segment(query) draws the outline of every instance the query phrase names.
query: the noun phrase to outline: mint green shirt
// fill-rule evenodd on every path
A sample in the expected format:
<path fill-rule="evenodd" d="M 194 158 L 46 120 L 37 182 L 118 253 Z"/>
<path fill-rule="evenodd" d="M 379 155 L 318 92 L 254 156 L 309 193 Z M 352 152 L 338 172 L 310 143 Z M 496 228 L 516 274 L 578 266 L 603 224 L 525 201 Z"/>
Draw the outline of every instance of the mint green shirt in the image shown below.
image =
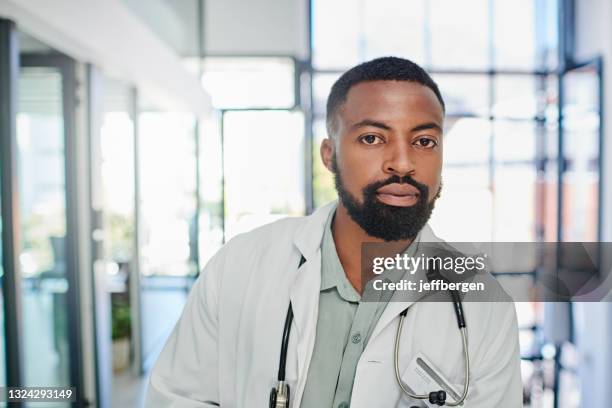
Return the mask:
<path fill-rule="evenodd" d="M 348 280 L 338 257 L 331 229 L 334 212 L 333 210 L 327 220 L 321 246 L 321 283 L 318 316 L 314 349 L 309 368 L 305 387 L 300 406 L 304 408 L 345 408 L 349 407 L 357 364 L 373 330 L 388 302 L 389 298 L 376 301 L 361 302 L 361 297 Z M 393 281 L 399 280 L 401 275 L 391 275 L 391 271 L 385 271 L 382 275 Z M 365 292 L 373 290 L 371 286 L 367 286 L 364 293 L 370 300 L 381 294 Z M 411 244 L 405 252 L 412 256 L 416 250 L 416 245 Z"/>

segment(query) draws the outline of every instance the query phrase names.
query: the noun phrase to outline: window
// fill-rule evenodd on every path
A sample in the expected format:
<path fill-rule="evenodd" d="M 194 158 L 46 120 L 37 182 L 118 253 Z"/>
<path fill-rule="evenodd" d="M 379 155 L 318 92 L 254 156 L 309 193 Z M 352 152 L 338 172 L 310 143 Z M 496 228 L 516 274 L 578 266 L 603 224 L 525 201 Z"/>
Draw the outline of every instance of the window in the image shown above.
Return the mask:
<path fill-rule="evenodd" d="M 293 62 L 290 58 L 276 57 L 259 58 L 253 57 L 208 57 L 203 60 L 203 68 L 202 83 L 207 92 L 211 95 L 213 106 L 218 109 L 289 108 L 293 107 L 295 101 L 294 88 L 295 75 Z"/>
<path fill-rule="evenodd" d="M 304 213 L 303 140 L 303 116 L 300 112 L 282 111 L 249 111 L 231 112 L 226 113 L 224 121 L 226 220 L 226 235 L 228 239 L 237 234 L 289 215 L 300 215 Z"/>
<path fill-rule="evenodd" d="M 430 222 L 437 234 L 449 241 L 528 241 L 593 241 L 598 239 L 599 211 L 601 120 L 597 63 L 562 73 L 557 72 L 558 38 L 558 16 L 560 5 L 558 0 L 468 0 L 459 2 L 446 0 L 418 0 L 385 6 L 386 1 L 312 0 L 313 122 L 313 186 L 315 208 L 336 196 L 332 176 L 323 166 L 318 153 L 320 141 L 327 137 L 325 126 L 325 104 L 331 86 L 341 73 L 360 62 L 379 56 L 393 55 L 410 59 L 427 69 L 439 85 L 447 106 L 444 146 L 443 190 Z M 543 389 L 543 376 L 562 368 L 553 362 L 554 347 L 541 344 L 538 333 L 543 317 L 543 304 L 523 303 L 517 305 L 520 328 L 521 354 L 527 358 L 522 365 L 526 402 L 529 406 L 540 406 L 550 400 L 552 389 Z M 524 269 L 502 278 L 522 286 L 533 277 L 520 272 L 533 273 L 532 261 Z M 578 386 L 574 375 L 568 370 L 559 372 L 568 390 Z M 557 236 L 558 212 L 562 215 L 561 236 Z M 564 157 L 564 168 L 558 166 L 560 152 Z M 563 87 L 564 99 L 560 99 L 559 82 Z M 560 108 L 565 117 L 559 122 Z"/>
<path fill-rule="evenodd" d="M 332 175 L 322 166 L 318 152 L 319 143 L 326 135 L 324 124 L 326 100 L 332 84 L 342 72 L 358 62 L 382 55 L 396 55 L 410 59 L 425 66 L 439 85 L 447 107 L 444 158 L 443 191 L 431 221 L 439 234 L 450 240 L 455 237 L 465 240 L 467 230 L 472 240 L 488 241 L 500 239 L 533 240 L 543 233 L 544 220 L 555 218 L 554 208 L 537 206 L 537 197 L 547 196 L 554 174 L 555 153 L 550 151 L 556 140 L 555 133 L 557 94 L 555 72 L 548 75 L 541 71 L 552 66 L 557 45 L 555 34 L 557 5 L 555 0 L 507 2 L 498 0 L 470 0 L 463 2 L 435 0 L 393 3 L 394 13 L 381 13 L 386 9 L 377 2 L 365 0 L 351 6 L 343 0 L 314 0 L 312 4 L 313 28 L 313 138 L 313 184 L 315 206 L 319 206 L 334 196 Z M 522 205 L 513 207 L 514 214 L 504 207 L 513 191 L 519 191 Z M 443 222 L 456 214 L 457 203 L 464 203 L 462 222 Z M 520 225 L 508 221 L 510 216 L 523 219 Z M 543 161 L 550 164 L 543 170 L 537 166 Z M 521 21 L 522 30 L 516 30 L 516 21 Z"/>
<path fill-rule="evenodd" d="M 201 229 L 200 250 L 203 262 L 209 258 L 224 240 L 287 215 L 301 215 L 305 212 L 304 173 L 304 116 L 296 101 L 296 68 L 292 58 L 279 57 L 207 57 L 202 60 L 202 84 L 212 98 L 213 105 L 218 111 L 210 118 L 204 121 L 200 138 L 201 166 L 202 209 L 200 222 L 207 225 Z M 189 69 L 195 70 L 198 60 L 185 60 Z"/>
<path fill-rule="evenodd" d="M 193 245 L 195 228 L 196 200 L 196 189 L 194 119 L 190 114 L 158 112 L 144 112 L 140 114 L 139 123 L 141 153 L 141 209 L 142 221 L 141 240 L 143 245 L 141 251 L 141 270 L 144 275 L 158 275 L 187 276 L 196 274 Z"/>
<path fill-rule="evenodd" d="M 200 191 L 199 249 L 200 265 L 204 266 L 222 245 L 224 238 L 224 214 L 223 207 L 224 203 L 223 194 L 223 154 L 220 113 L 216 112 L 209 117 L 200 119 L 199 151 Z"/>

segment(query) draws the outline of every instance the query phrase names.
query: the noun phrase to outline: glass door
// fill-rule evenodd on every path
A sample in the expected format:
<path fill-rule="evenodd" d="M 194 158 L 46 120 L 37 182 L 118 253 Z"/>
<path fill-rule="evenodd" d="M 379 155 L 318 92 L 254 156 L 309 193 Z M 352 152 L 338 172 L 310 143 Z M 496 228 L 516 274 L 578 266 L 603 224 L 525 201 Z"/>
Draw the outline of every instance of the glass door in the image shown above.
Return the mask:
<path fill-rule="evenodd" d="M 75 84 L 74 77 L 74 62 L 66 56 L 55 54 L 22 54 L 18 83 L 17 142 L 17 157 L 19 180 L 19 199 L 21 242 L 20 264 L 23 313 L 23 378 L 25 386 L 72 386 L 77 388 L 77 399 L 82 397 L 81 358 L 79 336 L 80 317 L 76 282 L 78 275 L 76 259 L 74 191 L 69 187 L 76 171 L 72 166 L 71 151 L 74 139 L 73 128 Z"/>
<path fill-rule="evenodd" d="M 22 271 L 25 384 L 30 385 L 68 385 L 70 356 L 68 342 L 66 297 L 68 286 L 66 275 L 66 189 L 64 164 L 65 160 L 64 130 L 62 100 L 62 75 L 56 67 L 22 67 L 19 80 L 19 112 L 17 118 L 17 131 L 20 180 L 20 201 L 22 240 L 22 251 L 20 256 Z"/>

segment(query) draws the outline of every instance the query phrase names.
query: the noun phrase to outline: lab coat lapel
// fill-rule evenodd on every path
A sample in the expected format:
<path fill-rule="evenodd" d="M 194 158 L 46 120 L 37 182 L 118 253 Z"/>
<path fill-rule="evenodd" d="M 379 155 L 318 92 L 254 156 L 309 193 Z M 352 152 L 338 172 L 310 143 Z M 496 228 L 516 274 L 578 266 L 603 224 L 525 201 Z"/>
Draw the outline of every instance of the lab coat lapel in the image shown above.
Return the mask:
<path fill-rule="evenodd" d="M 373 339 L 392 321 L 405 309 L 411 306 L 426 295 L 423 293 L 418 293 L 402 294 L 394 293 L 391 299 L 385 308 L 378 321 L 371 335 L 371 339 Z"/>
<path fill-rule="evenodd" d="M 297 341 L 297 367 L 298 373 L 296 389 L 291 391 L 296 401 L 300 401 L 304 387 L 310 360 L 314 347 L 318 309 L 318 305 L 320 288 L 320 250 L 299 268 L 297 277 L 291 290 L 290 297 L 294 315 L 294 324 L 295 334 L 292 334 Z"/>
<path fill-rule="evenodd" d="M 404 310 L 420 300 L 424 297 L 426 293 L 411 292 L 407 293 L 400 293 L 396 292 L 392 296 L 385 309 L 381 315 L 371 335 L 371 339 L 375 338 L 380 332 Z M 427 223 L 421 232 L 419 242 L 439 242 L 440 240 L 433 232 Z M 422 279 L 427 280 L 427 278 L 424 270 L 421 269 L 416 272 L 417 277 L 411 279 Z"/>
<path fill-rule="evenodd" d="M 331 203 L 314 212 L 296 233 L 294 237 L 294 244 L 306 260 L 298 270 L 296 277 L 290 291 L 290 298 L 293 309 L 297 343 L 298 379 L 296 390 L 292 390 L 292 398 L 300 402 L 304 388 L 309 364 L 313 350 L 315 340 L 321 279 L 321 253 L 320 248 L 326 220 L 330 212 L 335 210 L 336 204 Z"/>

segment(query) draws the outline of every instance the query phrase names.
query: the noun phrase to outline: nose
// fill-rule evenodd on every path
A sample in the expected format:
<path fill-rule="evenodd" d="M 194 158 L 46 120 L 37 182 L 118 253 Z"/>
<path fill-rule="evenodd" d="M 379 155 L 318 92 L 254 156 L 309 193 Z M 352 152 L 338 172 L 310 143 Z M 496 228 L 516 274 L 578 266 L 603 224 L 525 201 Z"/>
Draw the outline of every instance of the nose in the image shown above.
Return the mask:
<path fill-rule="evenodd" d="M 415 165 L 409 153 L 409 148 L 400 144 L 389 150 L 389 152 L 383 164 L 383 171 L 388 174 L 393 175 L 397 175 L 401 177 L 408 175 L 412 176 L 415 171 Z"/>

